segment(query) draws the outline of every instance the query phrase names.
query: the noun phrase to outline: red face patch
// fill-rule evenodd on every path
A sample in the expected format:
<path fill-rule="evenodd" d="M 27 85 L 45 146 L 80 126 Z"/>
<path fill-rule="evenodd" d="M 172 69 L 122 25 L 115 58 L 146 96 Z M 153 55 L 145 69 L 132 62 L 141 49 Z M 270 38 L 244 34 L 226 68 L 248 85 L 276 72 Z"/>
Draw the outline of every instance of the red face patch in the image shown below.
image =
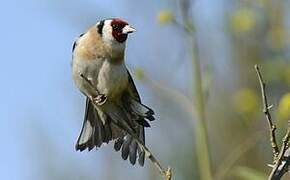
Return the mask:
<path fill-rule="evenodd" d="M 122 43 L 126 41 L 128 35 L 127 34 L 123 34 L 122 31 L 125 26 L 129 24 L 128 23 L 120 19 L 113 19 L 111 23 L 112 29 L 112 35 L 118 42 Z"/>

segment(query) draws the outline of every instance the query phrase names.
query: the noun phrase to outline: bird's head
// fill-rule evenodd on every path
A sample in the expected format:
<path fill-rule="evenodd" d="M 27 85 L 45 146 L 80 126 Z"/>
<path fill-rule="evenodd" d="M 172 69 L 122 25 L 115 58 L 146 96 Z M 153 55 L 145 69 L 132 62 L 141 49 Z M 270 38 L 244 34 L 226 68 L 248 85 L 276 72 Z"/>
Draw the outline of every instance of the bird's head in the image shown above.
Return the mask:
<path fill-rule="evenodd" d="M 114 18 L 113 19 L 109 19 L 103 20 L 97 23 L 97 28 L 98 32 L 101 36 L 106 45 L 107 45 L 114 49 L 124 49 L 125 47 L 125 43 L 127 39 L 129 33 L 132 33 L 136 31 L 136 30 L 129 25 L 126 21 L 120 19 Z"/>

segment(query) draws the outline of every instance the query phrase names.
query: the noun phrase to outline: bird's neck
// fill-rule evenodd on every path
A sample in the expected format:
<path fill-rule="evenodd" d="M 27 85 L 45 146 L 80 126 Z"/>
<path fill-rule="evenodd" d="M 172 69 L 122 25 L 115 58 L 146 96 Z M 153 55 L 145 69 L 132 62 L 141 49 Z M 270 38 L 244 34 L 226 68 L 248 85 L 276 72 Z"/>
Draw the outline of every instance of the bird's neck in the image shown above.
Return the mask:
<path fill-rule="evenodd" d="M 120 64 L 124 62 L 125 51 L 124 50 L 120 51 L 120 50 L 117 51 L 112 49 L 110 55 L 111 57 L 109 58 L 112 63 L 116 64 Z"/>
<path fill-rule="evenodd" d="M 110 57 L 111 62 L 115 64 L 115 63 L 118 64 L 122 63 L 124 61 L 125 51 L 125 43 L 115 43 L 117 44 L 113 43 L 115 44 L 110 44 L 108 47 L 108 49 Z"/>

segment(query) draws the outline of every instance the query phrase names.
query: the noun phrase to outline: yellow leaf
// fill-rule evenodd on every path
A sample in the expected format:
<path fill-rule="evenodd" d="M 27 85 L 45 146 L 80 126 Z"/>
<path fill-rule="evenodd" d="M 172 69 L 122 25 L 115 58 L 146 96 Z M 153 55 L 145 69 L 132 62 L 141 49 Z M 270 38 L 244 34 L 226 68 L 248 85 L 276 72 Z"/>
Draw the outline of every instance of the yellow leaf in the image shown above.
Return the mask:
<path fill-rule="evenodd" d="M 175 19 L 175 18 L 171 11 L 167 10 L 165 10 L 161 11 L 158 15 L 158 20 L 159 24 L 164 25 L 168 24 L 174 21 Z"/>
<path fill-rule="evenodd" d="M 276 27 L 271 28 L 268 33 L 267 37 L 270 45 L 272 49 L 273 49 L 277 50 L 282 49 L 286 46 L 287 42 L 287 36 L 286 31 L 283 27 L 279 26 L 274 26 Z"/>
<path fill-rule="evenodd" d="M 258 105 L 258 97 L 256 92 L 250 89 L 247 88 L 239 90 L 236 94 L 235 94 L 233 99 L 234 101 L 234 107 L 236 111 L 243 114 L 247 116 L 252 116 L 256 114 L 257 113 Z"/>
<path fill-rule="evenodd" d="M 284 95 L 280 100 L 278 107 L 278 115 L 279 119 L 284 120 L 288 120 L 290 117 L 290 93 L 288 93 Z"/>
<path fill-rule="evenodd" d="M 137 80 L 143 80 L 145 76 L 144 73 L 144 71 L 140 68 L 136 68 L 134 72 L 134 75 Z"/>
<path fill-rule="evenodd" d="M 256 24 L 256 14 L 252 10 L 244 8 L 245 9 L 240 9 L 236 11 L 233 15 L 231 19 L 231 28 L 235 34 L 246 33 L 250 32 L 251 30 L 255 28 Z"/>

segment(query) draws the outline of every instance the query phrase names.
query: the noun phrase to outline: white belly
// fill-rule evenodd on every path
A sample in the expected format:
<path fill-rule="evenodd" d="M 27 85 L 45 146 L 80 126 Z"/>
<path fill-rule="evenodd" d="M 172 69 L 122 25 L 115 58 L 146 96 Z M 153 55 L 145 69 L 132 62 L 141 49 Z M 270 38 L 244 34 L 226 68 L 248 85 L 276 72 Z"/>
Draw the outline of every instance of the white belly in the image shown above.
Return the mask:
<path fill-rule="evenodd" d="M 108 96 L 108 98 L 114 99 L 120 95 L 124 91 L 127 86 L 128 82 L 128 75 L 126 67 L 124 63 L 118 64 L 114 64 L 107 62 L 109 61 L 104 61 L 101 68 L 100 69 L 98 74 L 97 87 L 100 93 L 104 94 Z"/>
<path fill-rule="evenodd" d="M 118 64 L 114 64 L 110 63 L 106 60 L 86 61 L 81 61 L 78 59 L 74 59 L 73 64 L 73 74 L 75 82 L 78 87 L 84 94 L 88 95 L 95 96 L 96 94 L 87 82 L 79 75 L 81 73 L 87 77 L 99 91 L 99 93 L 106 95 L 108 99 L 114 100 L 119 97 L 120 93 L 121 95 L 127 86 L 128 82 L 128 75 L 126 67 L 124 63 Z"/>

